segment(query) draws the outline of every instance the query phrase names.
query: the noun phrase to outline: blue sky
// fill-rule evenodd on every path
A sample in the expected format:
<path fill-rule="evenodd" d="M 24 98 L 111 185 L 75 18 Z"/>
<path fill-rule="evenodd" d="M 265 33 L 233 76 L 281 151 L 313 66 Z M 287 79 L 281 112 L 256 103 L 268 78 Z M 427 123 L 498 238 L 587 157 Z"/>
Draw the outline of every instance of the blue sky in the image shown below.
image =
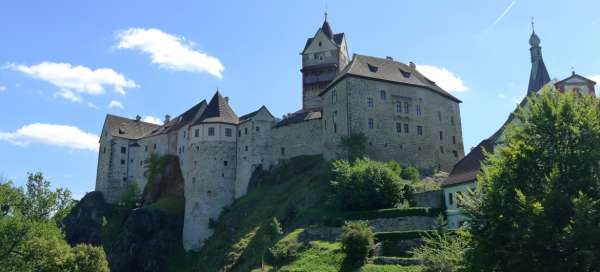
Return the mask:
<path fill-rule="evenodd" d="M 175 116 L 202 99 L 209 99 L 217 87 L 230 98 L 233 108 L 240 116 L 265 104 L 276 116 L 295 111 L 301 104 L 300 52 L 307 38 L 312 36 L 321 24 L 326 6 L 333 32 L 346 32 L 350 52 L 383 57 L 389 56 L 406 63 L 413 61 L 431 73 L 430 77 L 461 99 L 463 133 L 466 151 L 498 128 L 526 91 L 530 67 L 528 38 L 531 32 L 530 17 L 535 16 L 536 30 L 542 41 L 544 59 L 552 78 L 562 79 L 569 75 L 573 66 L 579 74 L 600 79 L 600 56 L 597 49 L 600 42 L 600 1 L 591 1 L 274 1 L 35 1 L 22 0 L 0 2 L 0 175 L 23 185 L 28 171 L 43 171 L 56 186 L 69 187 L 77 197 L 94 189 L 97 155 L 94 147 L 106 113 L 132 117 L 163 118 L 166 113 Z"/>

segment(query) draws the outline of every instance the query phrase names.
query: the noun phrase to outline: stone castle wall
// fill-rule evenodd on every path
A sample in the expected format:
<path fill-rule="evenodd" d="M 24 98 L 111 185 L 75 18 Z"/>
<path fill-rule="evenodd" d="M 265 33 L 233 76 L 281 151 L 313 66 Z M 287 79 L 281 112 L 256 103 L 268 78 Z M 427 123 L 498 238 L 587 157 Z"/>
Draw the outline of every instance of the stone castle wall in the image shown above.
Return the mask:
<path fill-rule="evenodd" d="M 323 149 L 321 143 L 322 132 L 321 119 L 313 119 L 310 120 L 278 127 L 272 128 L 273 146 L 272 151 L 273 161 L 276 165 L 280 161 L 290 159 L 290 158 L 302 155 L 314 155 L 323 153 Z"/>
<path fill-rule="evenodd" d="M 271 129 L 273 125 L 273 120 L 269 118 L 267 119 L 253 119 L 240 124 L 238 127 L 236 176 L 235 197 L 238 198 L 246 194 L 250 179 L 255 170 L 259 168 L 268 169 L 272 163 L 272 133 Z"/>
<path fill-rule="evenodd" d="M 339 152 L 337 145 L 340 137 L 362 132 L 368 137 L 367 154 L 373 159 L 386 161 L 391 160 L 425 169 L 440 169 L 448 172 L 456 162 L 464 156 L 460 118 L 460 113 L 458 103 L 425 88 L 354 77 L 347 77 L 337 82 L 323 97 L 323 127 L 328 126 L 324 130 L 323 144 L 327 158 L 333 157 Z M 336 117 L 337 133 L 333 128 L 335 113 Z M 400 103 L 399 112 L 396 105 Z M 332 98 L 335 92 L 337 99 Z"/>

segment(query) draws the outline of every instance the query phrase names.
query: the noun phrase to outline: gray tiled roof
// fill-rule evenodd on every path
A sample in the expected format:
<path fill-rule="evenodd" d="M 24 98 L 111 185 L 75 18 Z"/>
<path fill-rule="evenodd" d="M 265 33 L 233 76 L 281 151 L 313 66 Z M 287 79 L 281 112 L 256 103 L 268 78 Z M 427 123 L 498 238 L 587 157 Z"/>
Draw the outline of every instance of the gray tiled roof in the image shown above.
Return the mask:
<path fill-rule="evenodd" d="M 373 79 L 422 87 L 427 88 L 439 94 L 457 102 L 461 102 L 460 100 L 438 86 L 432 81 L 423 75 L 417 70 L 405 64 L 390 59 L 354 54 L 352 60 L 338 75 L 320 94 L 323 94 L 338 81 L 347 75 Z"/>
<path fill-rule="evenodd" d="M 342 45 L 341 44 L 344 38 L 345 34 L 343 33 L 338 33 L 333 35 L 333 40 L 334 42 L 338 47 Z M 303 50 L 303 52 L 307 49 L 311 42 L 312 42 L 313 38 L 308 38 L 306 42 L 305 46 Z"/>
<path fill-rule="evenodd" d="M 231 108 L 225 98 L 217 91 L 211 100 L 202 114 L 194 124 L 194 125 L 202 123 L 221 123 L 238 124 L 239 120 L 236 114 Z"/>
<path fill-rule="evenodd" d="M 274 126 L 275 128 L 292 124 L 294 124 L 298 123 L 315 119 L 320 119 L 322 115 L 320 111 L 308 111 L 300 110 L 294 113 L 293 113 L 284 119 L 280 121 Z"/>
<path fill-rule="evenodd" d="M 485 139 L 474 148 L 463 158 L 459 162 L 455 164 L 447 179 L 442 182 L 443 187 L 460 184 L 467 182 L 475 181 L 477 175 L 480 171 L 481 165 L 485 158 L 484 150 L 488 152 L 493 152 L 493 139 Z"/>
<path fill-rule="evenodd" d="M 177 130 L 185 126 L 191 124 L 195 120 L 194 118 L 198 116 L 198 114 L 203 112 L 206 108 L 207 104 L 206 100 L 202 100 L 202 101 L 192 107 L 180 115 L 176 117 L 171 119 L 170 121 L 154 131 L 153 131 L 151 135 L 154 135 L 166 133 Z"/>
<path fill-rule="evenodd" d="M 146 136 L 150 135 L 154 131 L 162 126 L 150 123 L 139 120 L 130 119 L 123 117 L 107 114 L 106 118 L 106 122 L 110 128 L 110 132 L 113 137 L 119 137 L 129 139 L 139 139 Z"/>
<path fill-rule="evenodd" d="M 239 121 L 240 123 L 250 119 L 254 117 L 260 110 L 264 108 L 267 112 L 270 115 L 274 118 L 273 116 L 267 108 L 264 105 L 259 108 L 259 109 L 249 113 L 241 116 L 239 117 Z"/>

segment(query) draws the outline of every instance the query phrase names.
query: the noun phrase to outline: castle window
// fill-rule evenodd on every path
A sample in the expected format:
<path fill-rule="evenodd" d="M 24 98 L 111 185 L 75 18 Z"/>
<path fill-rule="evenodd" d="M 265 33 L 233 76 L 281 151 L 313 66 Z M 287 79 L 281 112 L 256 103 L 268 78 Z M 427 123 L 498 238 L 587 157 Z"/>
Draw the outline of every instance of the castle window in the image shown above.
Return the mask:
<path fill-rule="evenodd" d="M 126 147 L 121 147 L 121 153 L 124 154 L 126 153 Z"/>
<path fill-rule="evenodd" d="M 337 92 L 335 89 L 332 91 L 331 104 L 336 104 L 337 100 Z"/>
<path fill-rule="evenodd" d="M 416 110 L 416 114 L 417 116 L 421 116 L 421 109 L 420 104 L 417 104 L 415 108 Z"/>
<path fill-rule="evenodd" d="M 456 136 L 452 136 L 452 143 L 455 144 L 456 144 Z"/>
<path fill-rule="evenodd" d="M 140 161 L 140 166 L 142 166 L 143 165 L 143 161 L 141 159 Z"/>
<path fill-rule="evenodd" d="M 323 56 L 319 56 L 319 60 L 322 61 L 323 60 Z"/>
<path fill-rule="evenodd" d="M 248 146 L 246 144 L 245 149 L 245 151 L 248 151 Z"/>
<path fill-rule="evenodd" d="M 439 131 L 439 137 L 442 142 L 443 139 L 443 131 Z"/>
<path fill-rule="evenodd" d="M 146 144 L 144 150 L 145 148 L 145 152 L 149 151 L 148 150 L 148 146 Z"/>
<path fill-rule="evenodd" d="M 157 144 L 154 144 L 153 147 L 154 150 L 158 149 L 157 148 Z"/>
<path fill-rule="evenodd" d="M 374 127 L 374 120 L 371 118 L 369 118 L 368 121 L 368 127 L 369 129 L 373 129 Z"/>
<path fill-rule="evenodd" d="M 374 73 L 376 73 L 378 71 L 378 67 L 370 64 L 367 64 L 370 71 Z"/>
<path fill-rule="evenodd" d="M 441 121 L 442 119 L 442 114 L 439 110 L 438 112 L 438 120 Z"/>
<path fill-rule="evenodd" d="M 196 130 L 195 128 L 194 135 L 196 138 L 199 137 L 199 129 L 197 128 Z"/>
<path fill-rule="evenodd" d="M 285 149 L 283 146 L 281 149 L 281 155 L 285 155 Z"/>
<path fill-rule="evenodd" d="M 407 115 L 409 112 L 409 102 L 404 102 L 404 111 Z"/>
<path fill-rule="evenodd" d="M 440 151 L 443 155 L 444 153 L 444 147 L 442 146 L 440 146 Z"/>
<path fill-rule="evenodd" d="M 196 151 L 199 151 L 199 146 L 196 146 Z"/>
<path fill-rule="evenodd" d="M 106 153 L 106 147 L 103 147 L 103 149 L 102 153 Z"/>
<path fill-rule="evenodd" d="M 397 133 L 401 133 L 402 131 L 402 127 L 401 123 L 396 123 L 396 131 Z"/>
<path fill-rule="evenodd" d="M 458 152 L 455 150 L 453 150 L 453 153 L 454 157 L 458 158 Z"/>
<path fill-rule="evenodd" d="M 196 180 L 196 178 L 194 177 L 192 177 L 192 183 L 195 184 Z"/>
<path fill-rule="evenodd" d="M 122 181 L 123 179 L 123 182 L 125 182 L 127 181 L 127 177 L 123 177 Z"/>
<path fill-rule="evenodd" d="M 406 124 L 405 122 L 404 127 L 404 132 L 408 134 L 409 132 L 409 124 Z"/>
<path fill-rule="evenodd" d="M 256 132 L 259 132 L 260 131 L 260 127 L 258 126 L 256 126 Z"/>
<path fill-rule="evenodd" d="M 421 135 L 419 136 L 423 135 L 423 126 L 417 126 L 417 135 Z"/>
<path fill-rule="evenodd" d="M 334 133 L 337 133 L 337 111 L 334 111 L 333 114 L 333 125 Z"/>
<path fill-rule="evenodd" d="M 401 113 L 402 111 L 401 103 L 400 102 L 396 102 L 396 111 L 397 113 Z"/>
<path fill-rule="evenodd" d="M 452 206 L 454 203 L 453 195 L 452 193 L 448 193 L 448 202 L 449 206 Z"/>
<path fill-rule="evenodd" d="M 238 130 L 238 137 L 241 137 L 241 130 Z"/>
<path fill-rule="evenodd" d="M 450 117 L 451 125 L 455 126 L 454 125 L 455 123 L 454 122 L 454 117 L 452 116 Z"/>
<path fill-rule="evenodd" d="M 380 92 L 380 96 L 382 100 L 386 100 L 387 94 L 386 96 L 386 92 L 385 90 L 381 90 Z"/>
<path fill-rule="evenodd" d="M 121 161 L 121 165 L 124 165 L 125 164 L 125 160 L 122 159 Z"/>
<path fill-rule="evenodd" d="M 215 134 L 215 128 L 213 127 L 209 127 L 208 130 L 208 136 L 214 136 Z"/>
<path fill-rule="evenodd" d="M 183 134 L 183 138 L 186 138 L 186 132 L 184 129 Z"/>
<path fill-rule="evenodd" d="M 224 161 L 223 162 L 224 166 L 228 166 L 228 161 L 226 160 Z"/>
<path fill-rule="evenodd" d="M 374 106 L 373 98 L 369 97 L 367 99 L 367 103 L 369 108 L 373 108 Z"/>
<path fill-rule="evenodd" d="M 248 129 L 246 128 L 248 127 L 244 128 L 244 134 L 247 135 L 248 133 Z"/>
<path fill-rule="evenodd" d="M 322 42 L 320 40 L 318 43 L 319 48 L 320 47 L 322 46 Z"/>
<path fill-rule="evenodd" d="M 230 128 L 225 128 L 225 136 L 228 137 L 232 137 L 232 129 Z"/>

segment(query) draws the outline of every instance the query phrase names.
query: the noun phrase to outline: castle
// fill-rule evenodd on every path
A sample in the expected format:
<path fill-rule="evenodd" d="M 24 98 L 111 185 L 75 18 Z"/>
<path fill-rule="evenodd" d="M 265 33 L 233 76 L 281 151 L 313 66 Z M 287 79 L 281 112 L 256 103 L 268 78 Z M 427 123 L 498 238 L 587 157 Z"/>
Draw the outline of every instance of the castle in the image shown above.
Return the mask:
<path fill-rule="evenodd" d="M 340 153 L 339 142 L 342 137 L 362 132 L 368 139 L 366 151 L 369 157 L 379 160 L 395 160 L 404 165 L 411 165 L 424 169 L 448 171 L 464 156 L 459 100 L 419 72 L 411 61 L 407 66 L 389 57 L 381 58 L 355 54 L 349 59 L 345 33 L 333 33 L 326 18 L 315 35 L 307 40 L 302 52 L 302 108 L 280 120 L 274 117 L 265 106 L 239 117 L 228 104 L 228 98 L 217 91 L 208 103 L 204 100 L 175 118 L 165 118 L 163 126 L 143 122 L 139 117 L 132 119 L 111 115 L 106 116 L 100 139 L 96 189 L 101 192 L 109 203 L 116 203 L 128 185 L 134 183 L 141 189 L 146 185 L 146 165 L 151 154 L 169 154 L 178 156 L 185 184 L 185 212 L 183 242 L 186 250 L 198 250 L 212 233 L 208 221 L 217 219 L 222 209 L 246 193 L 251 176 L 258 169 L 267 169 L 285 160 L 296 156 L 321 154 L 327 159 L 335 159 Z"/>

